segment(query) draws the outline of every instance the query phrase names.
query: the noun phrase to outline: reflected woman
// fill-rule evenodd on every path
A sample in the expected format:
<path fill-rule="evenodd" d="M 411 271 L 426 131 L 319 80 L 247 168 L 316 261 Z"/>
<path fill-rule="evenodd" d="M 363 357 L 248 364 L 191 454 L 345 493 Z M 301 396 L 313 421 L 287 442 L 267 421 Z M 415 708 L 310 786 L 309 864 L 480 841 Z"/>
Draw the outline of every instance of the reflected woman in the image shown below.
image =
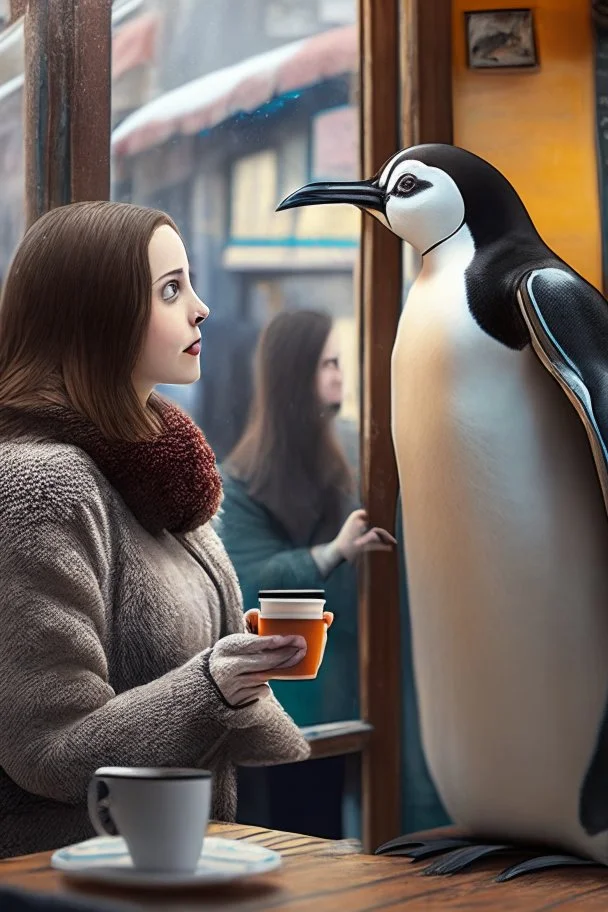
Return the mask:
<path fill-rule="evenodd" d="M 351 470 L 336 437 L 335 420 L 342 404 L 343 382 L 338 341 L 329 315 L 307 309 L 277 314 L 262 333 L 256 354 L 253 409 L 243 436 L 222 467 L 225 497 L 217 528 L 236 569 L 247 608 L 256 607 L 259 589 L 324 588 L 328 607 L 335 615 L 323 663 L 316 680 L 304 682 L 272 681 L 272 690 L 300 726 L 358 718 L 357 558 L 367 550 L 391 550 L 395 540 L 383 529 L 368 529 L 366 512 L 358 507 Z M 304 765 L 293 772 L 293 788 L 286 769 L 256 773 L 256 778 L 277 785 L 269 788 L 278 808 L 269 825 L 285 824 L 290 794 L 296 803 L 303 787 Z M 322 803 L 327 824 L 341 792 L 344 764 L 340 758 L 330 761 L 322 774 L 328 796 Z M 289 816 L 290 829 L 312 826 L 305 801 L 300 812 L 294 803 Z M 334 827 L 319 834 L 335 837 L 339 809 L 334 814 Z"/>

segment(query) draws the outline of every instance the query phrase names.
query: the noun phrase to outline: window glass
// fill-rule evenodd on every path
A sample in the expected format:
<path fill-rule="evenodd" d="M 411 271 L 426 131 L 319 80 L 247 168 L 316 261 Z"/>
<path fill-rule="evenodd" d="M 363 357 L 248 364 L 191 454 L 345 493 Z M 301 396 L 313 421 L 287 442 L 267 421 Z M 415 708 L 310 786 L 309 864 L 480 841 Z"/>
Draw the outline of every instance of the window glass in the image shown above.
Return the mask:
<path fill-rule="evenodd" d="M 355 0 L 125 0 L 114 4 L 112 86 L 112 198 L 162 209 L 174 218 L 188 250 L 197 292 L 212 312 L 202 328 L 201 379 L 190 387 L 162 387 L 158 390 L 182 406 L 201 427 L 215 451 L 224 476 L 225 498 L 219 530 L 237 571 L 246 608 L 256 607 L 259 588 L 325 588 L 328 609 L 336 614 L 321 670 L 315 681 L 273 683 L 278 697 L 301 726 L 358 718 L 357 583 L 355 566 L 345 561 L 327 572 L 319 547 L 334 540 L 350 512 L 359 506 L 359 346 L 353 281 L 359 241 L 359 212 L 350 206 L 322 206 L 275 212 L 279 200 L 309 181 L 358 178 L 358 44 Z M 256 384 L 256 363 L 265 381 Z"/>

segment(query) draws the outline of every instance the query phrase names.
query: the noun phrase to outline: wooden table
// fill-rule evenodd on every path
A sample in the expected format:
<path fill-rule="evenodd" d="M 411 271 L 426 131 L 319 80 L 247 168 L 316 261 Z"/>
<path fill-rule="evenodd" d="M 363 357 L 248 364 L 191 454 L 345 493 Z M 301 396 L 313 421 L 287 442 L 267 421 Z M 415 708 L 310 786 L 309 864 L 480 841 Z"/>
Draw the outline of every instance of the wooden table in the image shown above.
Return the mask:
<path fill-rule="evenodd" d="M 473 872 L 449 877 L 427 877 L 421 874 L 422 865 L 412 864 L 408 859 L 361 855 L 349 841 L 332 841 L 239 825 L 213 824 L 209 830 L 213 834 L 235 839 L 247 839 L 279 851 L 283 857 L 283 867 L 265 876 L 211 890 L 153 891 L 129 891 L 72 885 L 49 866 L 50 852 L 0 861 L 0 886 L 9 885 L 46 893 L 95 897 L 121 910 L 161 909 L 165 912 L 230 909 L 239 912 L 358 912 L 381 909 L 385 912 L 408 909 L 430 912 L 458 909 L 462 912 L 485 910 L 533 911 L 548 910 L 605 911 L 608 907 L 608 869 L 580 868 L 556 870 L 540 875 L 532 875 L 504 884 L 493 882 L 493 876 L 504 867 L 504 860 L 487 861 L 474 868 Z"/>

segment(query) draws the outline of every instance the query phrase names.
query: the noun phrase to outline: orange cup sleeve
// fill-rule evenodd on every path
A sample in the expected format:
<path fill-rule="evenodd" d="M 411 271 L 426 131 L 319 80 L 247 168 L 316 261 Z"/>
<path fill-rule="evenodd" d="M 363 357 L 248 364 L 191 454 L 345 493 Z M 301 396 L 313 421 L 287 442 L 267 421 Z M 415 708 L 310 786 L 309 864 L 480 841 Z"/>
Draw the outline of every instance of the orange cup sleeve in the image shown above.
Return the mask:
<path fill-rule="evenodd" d="M 250 633 L 258 634 L 259 609 L 251 609 L 244 614 L 244 617 L 246 625 Z M 334 618 L 334 614 L 331 612 L 323 612 L 323 619 L 326 624 L 328 629 L 332 625 Z"/>

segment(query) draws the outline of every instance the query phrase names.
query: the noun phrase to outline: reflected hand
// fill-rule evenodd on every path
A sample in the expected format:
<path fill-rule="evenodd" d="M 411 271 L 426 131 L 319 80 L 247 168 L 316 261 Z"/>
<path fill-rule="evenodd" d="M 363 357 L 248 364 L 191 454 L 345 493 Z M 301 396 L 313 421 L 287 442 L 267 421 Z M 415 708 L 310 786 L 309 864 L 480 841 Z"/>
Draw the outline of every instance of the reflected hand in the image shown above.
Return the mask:
<path fill-rule="evenodd" d="M 335 540 L 335 545 L 344 559 L 352 563 L 362 554 L 371 551 L 391 551 L 396 544 L 396 539 L 387 531 L 378 527 L 368 528 L 368 518 L 366 509 L 358 509 L 351 513 L 344 523 Z"/>
<path fill-rule="evenodd" d="M 276 669 L 290 667 L 298 663 L 305 655 L 307 646 L 305 638 L 297 635 L 281 636 L 260 636 L 242 633 L 229 635 L 219 640 L 212 649 L 209 660 L 209 671 L 226 701 L 233 707 L 244 703 L 269 696 L 271 692 L 267 682 Z"/>

